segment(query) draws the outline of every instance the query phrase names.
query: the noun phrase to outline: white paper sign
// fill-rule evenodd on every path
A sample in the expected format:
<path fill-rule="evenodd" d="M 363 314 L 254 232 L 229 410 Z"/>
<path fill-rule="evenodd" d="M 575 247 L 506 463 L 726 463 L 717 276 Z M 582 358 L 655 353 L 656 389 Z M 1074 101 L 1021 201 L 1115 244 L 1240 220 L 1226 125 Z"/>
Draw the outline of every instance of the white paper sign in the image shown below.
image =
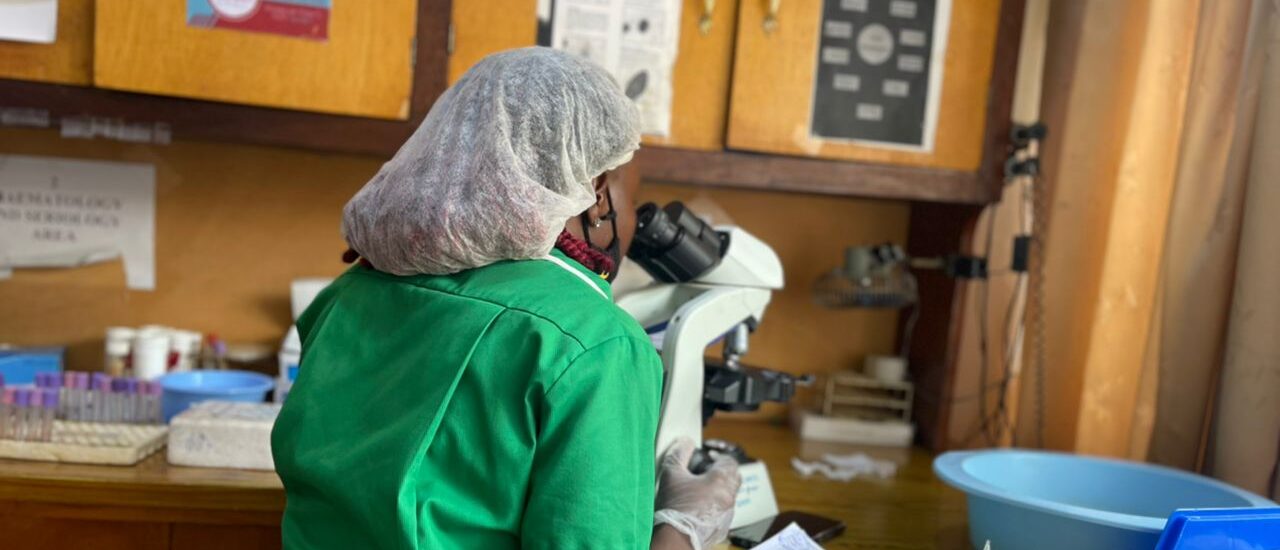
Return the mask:
<path fill-rule="evenodd" d="M 544 26 L 549 16 L 549 46 L 586 57 L 602 67 L 615 77 L 626 93 L 640 108 L 642 133 L 665 136 L 670 132 L 672 93 L 672 73 L 679 42 L 681 4 L 679 0 L 540 0 L 538 6 L 539 20 Z"/>
<path fill-rule="evenodd" d="M 26 267 L 73 267 L 123 257 L 128 288 L 153 291 L 155 285 L 154 249 L 155 169 L 149 164 L 71 160 L 58 158 L 0 155 L 0 271 Z"/>
<path fill-rule="evenodd" d="M 0 40 L 8 40 L 49 44 L 54 42 L 56 37 L 58 0 L 0 0 Z"/>

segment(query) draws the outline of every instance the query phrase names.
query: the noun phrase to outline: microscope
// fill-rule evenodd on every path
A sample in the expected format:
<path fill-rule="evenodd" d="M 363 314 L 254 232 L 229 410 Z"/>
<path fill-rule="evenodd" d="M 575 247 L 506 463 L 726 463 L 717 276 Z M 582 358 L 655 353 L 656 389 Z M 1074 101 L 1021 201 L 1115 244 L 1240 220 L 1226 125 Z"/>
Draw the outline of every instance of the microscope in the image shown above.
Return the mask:
<path fill-rule="evenodd" d="M 740 228 L 730 226 L 712 227 L 676 201 L 661 208 L 650 202 L 637 209 L 637 230 L 628 256 L 656 279 L 654 284 L 621 296 L 617 303 L 644 327 L 660 353 L 664 371 L 662 403 L 656 446 L 659 459 L 679 437 L 687 437 L 702 445 L 689 466 L 695 472 L 705 469 L 717 453 L 737 458 L 743 482 L 738 495 L 732 528 L 747 525 L 777 515 L 778 509 L 764 462 L 751 460 L 734 444 L 714 440 L 703 442 L 702 429 L 716 411 L 753 411 L 766 401 L 786 402 L 793 396 L 797 384 L 807 384 L 812 379 L 745 365 L 739 360 L 748 350 L 748 336 L 760 323 L 773 291 L 783 287 L 783 271 L 778 257 L 769 246 Z M 707 359 L 707 347 L 722 341 L 723 352 L 718 360 Z"/>

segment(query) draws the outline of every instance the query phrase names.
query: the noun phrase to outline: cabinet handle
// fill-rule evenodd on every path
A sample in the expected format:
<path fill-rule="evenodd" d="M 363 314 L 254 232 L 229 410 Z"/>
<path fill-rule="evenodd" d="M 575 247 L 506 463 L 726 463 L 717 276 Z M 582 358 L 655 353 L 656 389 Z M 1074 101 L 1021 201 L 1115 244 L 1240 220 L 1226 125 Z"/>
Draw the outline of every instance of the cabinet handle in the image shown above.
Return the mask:
<path fill-rule="evenodd" d="M 780 8 L 781 0 L 768 0 L 768 10 L 763 22 L 763 28 L 766 33 L 771 33 L 777 29 L 778 25 L 777 15 Z"/>
<path fill-rule="evenodd" d="M 699 21 L 699 28 L 701 35 L 708 35 L 712 29 L 712 14 L 714 10 L 716 0 L 703 0 L 703 12 Z"/>

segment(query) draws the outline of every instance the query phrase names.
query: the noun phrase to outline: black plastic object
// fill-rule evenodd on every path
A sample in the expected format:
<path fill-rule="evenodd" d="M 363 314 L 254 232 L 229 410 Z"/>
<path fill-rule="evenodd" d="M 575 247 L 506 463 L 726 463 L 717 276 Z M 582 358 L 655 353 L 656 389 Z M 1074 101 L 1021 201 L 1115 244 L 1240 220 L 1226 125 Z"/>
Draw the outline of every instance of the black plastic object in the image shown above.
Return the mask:
<path fill-rule="evenodd" d="M 984 279 L 988 277 L 988 263 L 986 257 L 980 257 L 960 255 L 951 255 L 945 258 L 944 270 L 947 275 L 953 278 Z"/>
<path fill-rule="evenodd" d="M 794 394 L 797 385 L 806 385 L 812 382 L 812 376 L 808 375 L 800 377 L 772 370 L 745 366 L 732 367 L 716 363 L 708 363 L 705 370 L 704 385 L 703 418 L 705 424 L 716 410 L 735 412 L 757 410 L 763 402 L 788 402 Z"/>
<path fill-rule="evenodd" d="M 1015 236 L 1013 243 L 1013 249 L 1011 267 L 1012 271 L 1019 272 L 1026 272 L 1028 268 L 1031 239 L 1030 235 L 1023 234 Z"/>
<path fill-rule="evenodd" d="M 684 207 L 680 201 L 674 201 L 661 208 L 651 202 L 638 207 L 636 232 L 628 257 L 646 270 L 655 280 L 666 283 L 677 283 L 691 281 L 703 275 L 719 264 L 728 245 L 728 236 L 717 231 Z"/>

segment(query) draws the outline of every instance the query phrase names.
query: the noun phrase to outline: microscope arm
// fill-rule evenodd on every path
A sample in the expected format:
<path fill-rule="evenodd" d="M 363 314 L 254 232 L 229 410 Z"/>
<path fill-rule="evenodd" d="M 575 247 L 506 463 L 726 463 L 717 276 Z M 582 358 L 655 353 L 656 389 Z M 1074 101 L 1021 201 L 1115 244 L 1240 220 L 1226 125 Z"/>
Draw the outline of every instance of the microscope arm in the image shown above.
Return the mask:
<path fill-rule="evenodd" d="M 688 437 L 699 445 L 702 441 L 705 365 L 704 354 L 708 345 L 737 325 L 749 320 L 759 321 L 770 299 L 771 291 L 763 289 L 735 287 L 692 287 L 701 290 L 697 296 L 683 303 L 670 318 L 662 349 L 663 366 L 666 371 L 656 449 L 659 457 L 680 437 Z"/>

